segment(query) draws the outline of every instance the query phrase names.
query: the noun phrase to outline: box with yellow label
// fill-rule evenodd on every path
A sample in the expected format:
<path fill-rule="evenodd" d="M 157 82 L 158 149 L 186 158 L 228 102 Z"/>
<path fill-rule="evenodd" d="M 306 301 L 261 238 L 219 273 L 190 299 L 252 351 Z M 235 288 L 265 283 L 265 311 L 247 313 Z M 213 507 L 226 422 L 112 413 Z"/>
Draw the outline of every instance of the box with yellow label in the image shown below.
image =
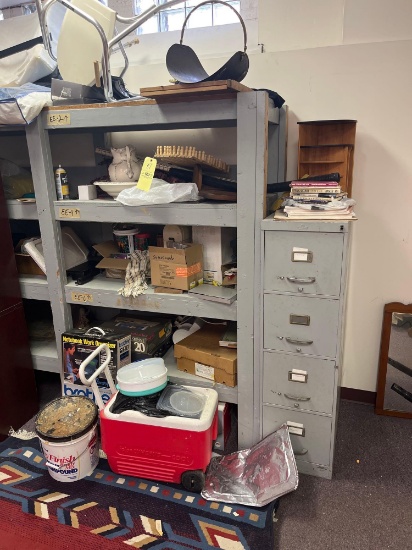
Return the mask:
<path fill-rule="evenodd" d="M 184 290 L 188 290 L 203 282 L 203 254 L 201 245 L 190 245 L 186 248 L 178 249 L 149 246 L 149 251 L 151 270 L 151 285 Z"/>

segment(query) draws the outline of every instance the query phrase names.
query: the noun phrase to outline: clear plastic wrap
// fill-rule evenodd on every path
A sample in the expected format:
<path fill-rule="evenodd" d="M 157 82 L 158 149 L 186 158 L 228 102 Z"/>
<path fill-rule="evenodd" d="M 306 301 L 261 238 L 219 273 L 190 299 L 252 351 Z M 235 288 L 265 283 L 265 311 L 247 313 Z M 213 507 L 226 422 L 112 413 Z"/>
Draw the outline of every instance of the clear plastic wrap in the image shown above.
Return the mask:
<path fill-rule="evenodd" d="M 261 507 L 289 492 L 296 490 L 298 483 L 298 474 L 288 429 L 286 423 L 276 431 L 251 448 L 224 456 L 212 459 L 207 472 L 205 486 L 201 494 L 205 499 L 210 500 Z"/>
<path fill-rule="evenodd" d="M 165 204 L 175 202 L 186 202 L 197 201 L 199 198 L 198 193 L 198 189 L 195 183 L 180 183 L 170 184 L 160 179 L 154 178 L 151 185 L 150 189 L 146 191 L 140 189 L 135 186 L 121 191 L 115 200 L 127 206 L 142 206 L 154 204 Z"/>

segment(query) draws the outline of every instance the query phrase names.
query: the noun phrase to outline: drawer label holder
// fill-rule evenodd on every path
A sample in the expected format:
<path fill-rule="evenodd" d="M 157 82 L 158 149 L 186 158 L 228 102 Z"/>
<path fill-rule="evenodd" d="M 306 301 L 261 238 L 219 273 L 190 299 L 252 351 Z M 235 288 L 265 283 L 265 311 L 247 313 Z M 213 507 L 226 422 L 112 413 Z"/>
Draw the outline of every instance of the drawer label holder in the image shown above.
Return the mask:
<path fill-rule="evenodd" d="M 313 259 L 313 253 L 307 249 L 298 247 L 293 247 L 291 257 L 292 262 L 303 262 L 312 263 Z"/>
<path fill-rule="evenodd" d="M 305 430 L 304 425 L 299 423 L 288 421 L 287 420 L 287 424 L 290 434 L 291 434 L 303 437 L 305 437 Z"/>
<path fill-rule="evenodd" d="M 293 369 L 292 370 L 288 372 L 288 380 L 293 382 L 306 383 L 308 382 L 308 372 L 303 370 Z"/>

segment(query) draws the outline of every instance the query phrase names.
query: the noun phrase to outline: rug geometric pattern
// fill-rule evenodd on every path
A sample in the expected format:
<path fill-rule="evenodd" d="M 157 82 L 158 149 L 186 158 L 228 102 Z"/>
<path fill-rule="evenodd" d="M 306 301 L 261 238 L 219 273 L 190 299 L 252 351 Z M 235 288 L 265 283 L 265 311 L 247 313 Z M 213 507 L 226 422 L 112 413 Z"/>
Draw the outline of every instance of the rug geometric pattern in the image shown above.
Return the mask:
<path fill-rule="evenodd" d="M 20 525 L 25 529 L 34 529 L 38 522 L 30 517 L 46 520 L 61 537 L 69 536 L 79 544 L 78 548 L 135 548 L 147 550 L 207 550 L 215 548 L 225 550 L 266 550 L 274 547 L 272 516 L 274 505 L 257 508 L 206 501 L 200 495 L 188 492 L 179 486 L 114 474 L 109 468 L 106 461 L 100 460 L 99 467 L 88 477 L 74 483 L 63 483 L 53 480 L 49 474 L 42 454 L 36 440 L 30 440 L 30 446 L 20 447 L 22 441 L 10 438 L 0 445 L 0 505 L 7 502 L 11 507 L 8 516 L 13 525 Z M 97 537 L 101 542 L 91 543 L 91 536 Z"/>

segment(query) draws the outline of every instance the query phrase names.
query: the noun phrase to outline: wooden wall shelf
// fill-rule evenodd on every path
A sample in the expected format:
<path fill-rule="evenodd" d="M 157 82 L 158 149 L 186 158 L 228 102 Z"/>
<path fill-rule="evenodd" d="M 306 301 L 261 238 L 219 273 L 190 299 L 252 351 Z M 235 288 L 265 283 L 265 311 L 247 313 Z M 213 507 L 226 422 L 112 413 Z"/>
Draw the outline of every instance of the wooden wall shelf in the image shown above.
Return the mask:
<path fill-rule="evenodd" d="M 316 121 L 298 122 L 299 126 L 298 179 L 306 175 L 315 176 L 333 172 L 339 172 L 342 191 L 347 192 L 351 197 L 352 185 L 353 161 L 357 120 L 325 120 L 323 121 Z"/>

